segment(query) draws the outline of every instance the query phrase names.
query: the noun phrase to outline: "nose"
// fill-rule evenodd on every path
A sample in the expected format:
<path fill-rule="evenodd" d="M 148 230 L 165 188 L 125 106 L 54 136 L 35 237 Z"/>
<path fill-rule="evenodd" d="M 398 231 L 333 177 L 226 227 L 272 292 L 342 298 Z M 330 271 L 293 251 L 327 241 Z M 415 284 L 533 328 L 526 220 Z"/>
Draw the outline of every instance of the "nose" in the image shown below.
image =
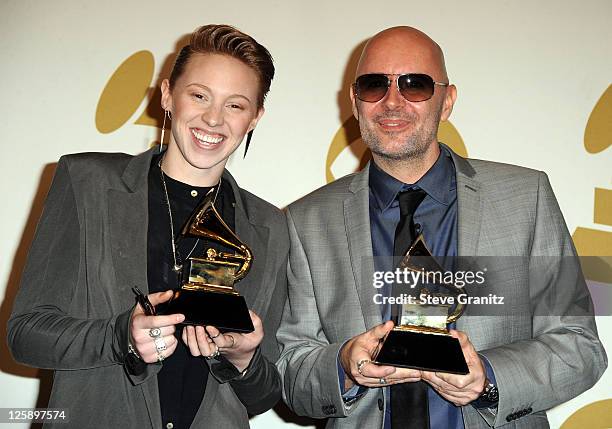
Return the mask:
<path fill-rule="evenodd" d="M 399 89 L 397 83 L 397 77 L 393 76 L 392 82 L 385 95 L 382 101 L 386 108 L 390 110 L 393 110 L 403 105 L 406 101 L 402 95 L 400 94 Z"/>
<path fill-rule="evenodd" d="M 212 127 L 218 126 L 223 124 L 224 120 L 223 111 L 223 106 L 213 104 L 206 108 L 202 114 L 202 120 L 208 125 Z"/>

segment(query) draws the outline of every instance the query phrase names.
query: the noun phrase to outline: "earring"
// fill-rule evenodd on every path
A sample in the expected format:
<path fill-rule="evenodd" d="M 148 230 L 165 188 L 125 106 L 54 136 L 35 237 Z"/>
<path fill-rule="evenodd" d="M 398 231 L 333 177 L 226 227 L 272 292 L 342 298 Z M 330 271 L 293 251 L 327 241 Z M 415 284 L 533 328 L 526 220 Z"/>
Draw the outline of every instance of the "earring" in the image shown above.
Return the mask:
<path fill-rule="evenodd" d="M 171 114 L 168 110 L 164 110 L 164 115 L 161 132 L 160 146 L 159 151 L 161 154 L 164 142 L 166 118 L 168 118 L 168 120 L 171 120 Z"/>
<path fill-rule="evenodd" d="M 255 130 L 251 130 L 247 135 L 247 139 L 244 152 L 243 159 L 245 158 L 252 138 L 253 132 Z"/>

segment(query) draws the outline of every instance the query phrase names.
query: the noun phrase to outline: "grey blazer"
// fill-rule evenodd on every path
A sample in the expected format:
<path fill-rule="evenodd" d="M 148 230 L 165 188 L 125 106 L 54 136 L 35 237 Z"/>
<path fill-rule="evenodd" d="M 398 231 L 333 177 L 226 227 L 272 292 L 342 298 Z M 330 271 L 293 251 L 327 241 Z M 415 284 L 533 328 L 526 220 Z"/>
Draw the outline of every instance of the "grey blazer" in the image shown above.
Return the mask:
<path fill-rule="evenodd" d="M 133 285 L 147 292 L 147 230 L 148 226 L 147 177 L 155 148 L 137 156 L 89 153 L 65 156 L 60 159 L 28 259 L 8 327 L 8 341 L 15 360 L 27 365 L 55 370 L 49 407 L 68 408 L 71 428 L 114 427 L 139 428 L 160 428 L 162 424 L 156 374 L 163 364 L 150 364 L 143 375 L 135 378 L 123 365 L 127 350 L 129 317 L 134 304 Z M 225 170 L 223 177 L 230 182 L 235 194 L 235 222 L 237 235 L 252 248 L 254 259 L 251 271 L 236 287 L 245 298 L 249 307 L 262 318 L 266 335 L 245 376 L 240 379 L 228 377 L 226 369 L 213 362 L 204 398 L 191 427 L 195 428 L 212 424 L 217 428 L 249 427 L 248 414 L 262 413 L 280 398 L 280 379 L 274 366 L 279 350 L 274 336 L 285 299 L 288 238 L 285 218 L 278 209 L 238 187 L 231 175 Z"/>
<path fill-rule="evenodd" d="M 502 284 L 497 285 L 515 304 L 514 314 L 502 316 L 470 316 L 469 312 L 457 322 L 457 328 L 466 332 L 477 350 L 488 359 L 495 373 L 500 396 L 497 412 L 479 411 L 469 405 L 461 408 L 466 428 L 506 427 L 531 429 L 548 427 L 545 410 L 570 399 L 592 386 L 607 366 L 607 358 L 598 338 L 590 298 L 583 279 L 573 268 L 560 263 L 560 257 L 576 255 L 571 239 L 546 175 L 541 172 L 504 164 L 465 159 L 453 154 L 457 178 L 459 255 L 521 257 L 543 256 L 545 276 L 533 281 L 533 267 L 524 265 L 526 258 L 506 258 Z M 328 428 L 382 428 L 385 396 L 381 388 L 371 388 L 350 407 L 343 403 L 338 381 L 337 355 L 344 341 L 382 322 L 380 309 L 373 302 L 373 264 L 368 201 L 368 167 L 360 172 L 340 179 L 291 204 L 286 211 L 291 243 L 288 273 L 289 285 L 288 300 L 277 336 L 283 350 L 277 365 L 283 378 L 283 399 L 297 414 L 329 419 Z M 555 317 L 540 307 L 551 299 L 562 299 Z M 560 278 L 571 279 L 561 298 L 556 297 L 555 284 Z"/>

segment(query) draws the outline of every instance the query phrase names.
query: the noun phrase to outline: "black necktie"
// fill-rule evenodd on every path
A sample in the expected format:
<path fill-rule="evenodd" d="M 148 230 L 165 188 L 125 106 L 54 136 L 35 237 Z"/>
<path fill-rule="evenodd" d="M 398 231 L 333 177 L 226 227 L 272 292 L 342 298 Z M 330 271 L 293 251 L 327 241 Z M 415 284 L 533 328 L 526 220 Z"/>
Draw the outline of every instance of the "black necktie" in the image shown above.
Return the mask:
<path fill-rule="evenodd" d="M 391 386 L 391 429 L 429 429 L 428 397 L 427 386 L 424 382 L 420 381 L 415 383 L 404 383 Z M 427 194 L 421 189 L 412 189 L 400 193 L 398 197 L 400 208 L 400 220 L 395 231 L 394 256 L 402 257 L 413 243 L 416 237 L 415 227 L 413 217 L 415 210 Z"/>
<path fill-rule="evenodd" d="M 400 209 L 400 220 L 395 230 L 394 251 L 394 256 L 403 256 L 412 244 L 416 237 L 415 228 L 413 217 L 415 211 L 426 195 L 425 191 L 418 189 L 410 189 L 398 194 L 398 198 Z"/>

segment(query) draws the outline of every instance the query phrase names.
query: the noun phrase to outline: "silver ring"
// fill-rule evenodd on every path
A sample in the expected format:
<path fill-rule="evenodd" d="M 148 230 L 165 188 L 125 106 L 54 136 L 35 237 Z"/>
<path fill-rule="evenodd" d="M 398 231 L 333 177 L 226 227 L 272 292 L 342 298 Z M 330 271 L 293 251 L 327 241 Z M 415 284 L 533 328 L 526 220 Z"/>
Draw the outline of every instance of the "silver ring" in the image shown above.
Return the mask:
<path fill-rule="evenodd" d="M 362 370 L 363 368 L 366 364 L 371 362 L 371 360 L 367 359 L 362 359 L 357 362 L 357 370 L 359 373 L 359 374 L 363 375 Z"/>
<path fill-rule="evenodd" d="M 162 362 L 165 358 L 163 354 L 162 353 L 158 351 L 157 355 L 158 361 L 158 362 Z"/>
<path fill-rule="evenodd" d="M 161 334 L 161 329 L 159 328 L 153 328 L 149 330 L 149 336 L 153 338 L 156 338 L 160 336 Z"/>
<path fill-rule="evenodd" d="M 216 335 L 212 336 L 209 337 L 212 339 L 213 339 L 217 338 L 220 334 L 220 333 L 219 331 Z"/>
<path fill-rule="evenodd" d="M 387 382 L 385 378 L 383 377 L 379 379 L 379 383 L 382 385 L 387 384 Z"/>
<path fill-rule="evenodd" d="M 167 349 L 167 345 L 162 337 L 156 337 L 154 340 L 155 346 L 158 353 L 159 353 L 166 350 Z"/>
<path fill-rule="evenodd" d="M 208 360 L 213 359 L 218 357 L 220 354 L 218 345 L 215 344 L 215 350 L 212 354 L 208 356 L 203 356 Z"/>

